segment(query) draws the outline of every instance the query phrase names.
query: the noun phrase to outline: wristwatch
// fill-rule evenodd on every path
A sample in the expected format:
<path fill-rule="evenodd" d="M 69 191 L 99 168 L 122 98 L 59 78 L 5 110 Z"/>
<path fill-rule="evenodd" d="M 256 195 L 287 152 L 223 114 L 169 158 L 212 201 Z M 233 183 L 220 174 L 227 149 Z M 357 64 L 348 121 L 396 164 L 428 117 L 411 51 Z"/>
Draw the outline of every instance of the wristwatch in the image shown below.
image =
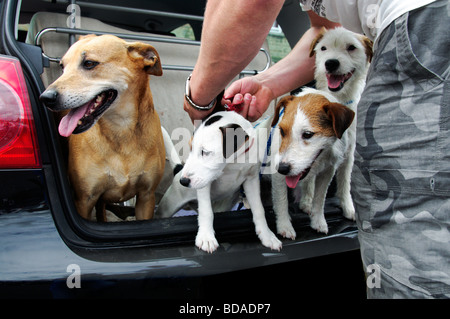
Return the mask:
<path fill-rule="evenodd" d="M 212 100 L 207 106 L 200 106 L 194 103 L 191 98 L 190 95 L 190 81 L 192 74 L 190 74 L 186 81 L 185 96 L 185 98 L 189 105 L 194 108 L 201 111 L 205 111 L 209 110 L 214 107 L 215 103 L 216 105 L 217 97 Z"/>

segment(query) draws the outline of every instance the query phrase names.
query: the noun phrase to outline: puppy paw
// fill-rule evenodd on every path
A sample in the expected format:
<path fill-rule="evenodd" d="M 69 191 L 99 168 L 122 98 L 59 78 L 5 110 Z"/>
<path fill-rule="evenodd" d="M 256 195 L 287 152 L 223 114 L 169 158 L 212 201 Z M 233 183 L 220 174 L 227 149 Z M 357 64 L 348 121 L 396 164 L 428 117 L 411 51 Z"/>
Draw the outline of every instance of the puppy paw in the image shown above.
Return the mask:
<path fill-rule="evenodd" d="M 277 223 L 277 233 L 285 238 L 289 238 L 290 239 L 295 240 L 296 236 L 296 233 L 290 221 L 286 221 L 288 222 L 281 222 Z"/>
<path fill-rule="evenodd" d="M 343 211 L 343 216 L 348 219 L 354 221 L 355 219 L 355 210 L 352 204 L 351 207 L 342 207 Z"/>
<path fill-rule="evenodd" d="M 304 212 L 309 214 L 311 212 L 312 208 L 312 200 L 307 200 L 303 199 L 299 202 L 299 206 L 300 210 Z"/>
<path fill-rule="evenodd" d="M 281 241 L 277 238 L 275 234 L 269 230 L 258 233 L 258 236 L 264 246 L 270 248 L 273 250 L 281 251 L 282 245 Z"/>
<path fill-rule="evenodd" d="M 323 215 L 318 216 L 314 215 L 311 215 L 311 221 L 310 225 L 311 227 L 319 232 L 327 234 L 328 232 L 328 228 L 326 220 Z"/>
<path fill-rule="evenodd" d="M 206 252 L 211 253 L 212 253 L 217 249 L 219 245 L 214 235 L 214 233 L 208 232 L 201 232 L 199 231 L 196 236 L 195 245 L 200 249 Z"/>

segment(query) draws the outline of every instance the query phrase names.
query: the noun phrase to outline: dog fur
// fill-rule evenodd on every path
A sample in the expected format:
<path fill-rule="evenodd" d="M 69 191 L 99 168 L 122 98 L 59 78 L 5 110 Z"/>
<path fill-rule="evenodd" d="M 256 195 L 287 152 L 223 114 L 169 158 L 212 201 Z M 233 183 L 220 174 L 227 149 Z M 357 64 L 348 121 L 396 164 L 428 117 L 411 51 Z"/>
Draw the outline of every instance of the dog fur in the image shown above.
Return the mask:
<path fill-rule="evenodd" d="M 165 202 L 166 195 L 160 202 L 165 211 L 168 207 L 173 212 L 173 204 L 178 208 L 192 199 L 194 189 L 198 205 L 198 231 L 195 242 L 196 246 L 202 250 L 211 253 L 217 249 L 219 245 L 214 235 L 213 222 L 213 208 L 217 207 L 216 202 L 228 211 L 236 202 L 242 185 L 249 205 L 251 209 L 256 232 L 263 245 L 275 250 L 280 250 L 282 245 L 274 233 L 269 229 L 265 217 L 265 211 L 261 201 L 260 194 L 259 174 L 260 164 L 258 156 L 254 151 L 258 147 L 257 134 L 251 123 L 235 112 L 222 111 L 213 114 L 196 129 L 192 140 L 191 151 L 182 170 L 179 174 L 180 178 L 176 186 L 177 180 L 171 187 L 169 202 Z M 180 197 L 174 198 L 178 203 L 174 203 L 173 193 L 179 193 Z M 180 183 L 185 186 L 184 190 L 179 187 Z"/>
<path fill-rule="evenodd" d="M 311 227 L 319 232 L 328 233 L 328 227 L 324 215 L 324 207 L 326 192 L 331 181 L 336 171 L 344 161 L 349 144 L 349 138 L 347 130 L 354 118 L 354 112 L 347 107 L 337 102 L 335 98 L 325 92 L 312 89 L 305 89 L 297 96 L 290 96 L 282 98 L 276 108 L 273 126 L 278 122 L 278 115 L 281 108 L 286 109 L 278 125 L 281 137 L 281 142 L 279 151 L 275 156 L 274 160 L 278 167 L 279 174 L 272 174 L 272 183 L 273 205 L 277 220 L 277 232 L 284 237 L 295 239 L 296 235 L 291 223 L 288 211 L 287 186 L 291 188 L 300 188 L 301 193 L 300 208 L 310 215 Z M 345 217 L 352 219 L 354 215 Z"/>
<path fill-rule="evenodd" d="M 68 167 L 69 178 L 75 192 L 75 205 L 78 213 L 87 220 L 95 205 L 98 220 L 104 220 L 104 203 L 123 202 L 136 196 L 135 215 L 138 220 L 150 219 L 153 215 L 155 203 L 154 192 L 163 175 L 165 160 L 165 150 L 159 117 L 154 108 L 149 83 L 149 75 L 162 75 L 161 61 L 157 51 L 151 45 L 138 42 L 129 43 L 110 35 L 97 36 L 89 35 L 80 38 L 67 52 L 61 60 L 63 74 L 43 92 L 40 99 L 50 110 L 58 112 L 64 111 L 68 114 L 60 121 L 59 128 L 60 135 L 68 137 L 69 150 Z"/>
<path fill-rule="evenodd" d="M 355 111 L 365 85 L 365 81 L 369 65 L 373 56 L 372 47 L 372 41 L 363 35 L 357 34 L 342 27 L 329 30 L 322 28 L 318 35 L 311 44 L 310 51 L 310 56 L 315 56 L 315 72 L 316 88 L 331 94 L 341 103 L 351 108 Z"/>
<path fill-rule="evenodd" d="M 363 35 L 352 32 L 342 27 L 330 30 L 322 29 L 311 45 L 310 52 L 310 56 L 315 55 L 316 59 L 315 77 L 317 89 L 329 93 L 335 97 L 339 103 L 343 104 L 355 112 L 355 118 L 357 115 L 357 106 L 364 88 L 368 70 L 373 54 L 373 44 L 371 40 Z M 337 190 L 336 196 L 339 198 L 344 216 L 351 220 L 355 220 L 355 211 L 350 192 L 350 184 L 351 176 L 354 160 L 354 154 L 356 143 L 356 120 L 354 120 L 348 129 L 348 147 L 346 151 L 343 163 L 338 167 L 336 172 Z M 333 88 L 338 82 L 339 86 Z"/>
<path fill-rule="evenodd" d="M 311 44 L 310 55 L 316 58 L 315 78 L 318 91 L 305 90 L 299 96 L 302 100 L 310 94 L 322 95 L 331 102 L 338 102 L 346 106 L 356 115 L 356 108 L 365 85 L 365 79 L 372 56 L 372 41 L 366 37 L 340 27 L 327 31 L 324 27 Z M 353 164 L 356 139 L 356 121 L 350 118 L 351 112 L 347 112 L 345 123 L 349 125 L 341 134 L 328 137 L 335 141 L 328 145 L 329 151 L 327 156 L 325 150 L 317 156 L 314 149 L 310 153 L 302 151 L 297 154 L 297 159 L 290 158 L 297 165 L 306 165 L 311 168 L 305 179 L 298 185 L 301 192 L 300 208 L 311 215 L 311 228 L 324 233 L 328 233 L 328 228 L 323 212 L 323 208 L 327 189 L 336 171 L 337 189 L 336 195 L 340 200 L 344 216 L 350 220 L 355 220 L 355 211 L 350 192 L 350 181 Z M 277 214 L 277 232 L 285 237 L 295 239 L 296 234 L 293 228 L 288 214 L 287 191 L 284 180 L 277 174 L 273 175 L 273 194 L 274 208 Z M 310 112 L 302 115 L 300 111 L 294 114 L 290 120 L 284 120 L 285 129 L 294 130 L 294 126 L 300 126 L 298 117 L 306 116 L 307 121 L 313 121 L 321 107 L 315 107 L 315 112 Z M 280 102 L 277 109 L 288 104 L 303 104 L 293 97 L 289 97 Z M 284 145 L 289 144 L 291 148 L 296 149 L 295 143 L 314 144 L 310 141 L 300 141 L 289 143 L 282 137 Z M 280 161 L 287 154 L 281 154 Z M 291 187 L 295 182 L 291 180 Z M 332 117 L 331 121 L 337 120 Z"/>

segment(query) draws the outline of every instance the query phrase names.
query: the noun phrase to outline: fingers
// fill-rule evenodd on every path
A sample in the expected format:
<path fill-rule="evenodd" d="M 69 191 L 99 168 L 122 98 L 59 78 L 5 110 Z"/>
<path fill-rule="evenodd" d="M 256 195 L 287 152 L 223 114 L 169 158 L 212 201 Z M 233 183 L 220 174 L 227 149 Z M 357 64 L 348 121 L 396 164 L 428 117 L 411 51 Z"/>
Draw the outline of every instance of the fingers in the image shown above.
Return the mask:
<path fill-rule="evenodd" d="M 253 122 L 259 119 L 263 114 L 261 111 L 260 107 L 258 107 L 257 103 L 257 99 L 256 97 L 252 97 L 252 99 L 249 105 L 248 112 L 246 118 L 251 122 Z"/>
<path fill-rule="evenodd" d="M 238 97 L 237 101 L 234 101 L 237 99 L 233 99 L 234 104 L 235 103 L 239 101 L 241 101 L 240 103 L 242 108 L 248 109 L 250 105 L 253 98 L 253 96 L 251 94 L 247 93 L 242 97 Z"/>
<path fill-rule="evenodd" d="M 241 81 L 239 80 L 234 82 L 225 90 L 224 95 L 224 99 L 231 100 L 232 98 L 240 95 L 243 98 L 242 94 L 239 92 L 242 92 L 242 88 Z"/>
<path fill-rule="evenodd" d="M 226 104 L 231 104 L 238 105 L 242 104 L 244 100 L 244 96 L 242 94 L 238 93 L 239 94 L 234 95 L 234 97 L 232 96 L 227 99 L 226 100 Z"/>
<path fill-rule="evenodd" d="M 242 116 L 250 121 L 255 121 L 260 118 L 262 114 L 259 109 L 257 103 L 257 97 L 247 93 L 243 96 L 242 94 L 237 94 L 231 99 L 223 99 L 221 104 L 233 105 L 233 109 L 237 111 Z"/>
<path fill-rule="evenodd" d="M 265 92 L 259 82 L 253 77 L 247 77 L 234 82 L 224 91 L 224 98 L 221 103 L 230 105 L 232 104 L 239 114 L 251 121 L 255 121 L 260 118 L 266 108 L 268 108 L 263 106 L 271 101 L 265 103 L 266 97 L 264 93 Z"/>
<path fill-rule="evenodd" d="M 243 95 L 239 93 L 234 96 L 234 97 L 227 99 L 222 99 L 222 105 L 232 105 L 237 109 L 242 110 L 240 109 L 248 108 L 250 104 L 252 99 L 252 95 L 248 93 L 244 95 Z"/>

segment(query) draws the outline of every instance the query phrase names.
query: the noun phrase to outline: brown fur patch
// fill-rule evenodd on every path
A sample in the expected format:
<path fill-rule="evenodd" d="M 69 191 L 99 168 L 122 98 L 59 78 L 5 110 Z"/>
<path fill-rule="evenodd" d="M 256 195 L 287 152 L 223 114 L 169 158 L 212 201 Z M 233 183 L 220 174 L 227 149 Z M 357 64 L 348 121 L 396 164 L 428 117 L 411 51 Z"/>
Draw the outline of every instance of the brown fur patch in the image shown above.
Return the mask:
<path fill-rule="evenodd" d="M 310 46 L 310 48 L 309 57 L 310 57 L 314 56 L 315 52 L 316 51 L 314 51 L 317 44 L 323 37 L 327 30 L 325 27 L 322 27 L 318 34 L 312 42 Z"/>
<path fill-rule="evenodd" d="M 361 36 L 359 38 L 365 49 L 365 53 L 367 57 L 367 61 L 370 63 L 372 59 L 373 55 L 373 43 L 370 39 L 363 35 L 359 35 Z"/>
<path fill-rule="evenodd" d="M 307 94 L 299 97 L 291 96 L 282 99 L 277 106 L 275 113 L 277 118 L 281 107 L 285 107 L 284 115 L 278 126 L 279 126 L 282 137 L 280 152 L 284 152 L 291 142 L 292 127 L 293 127 L 298 109 L 302 111 L 308 119 L 314 133 L 324 136 L 329 137 L 335 136 L 341 138 L 343 133 L 350 125 L 354 117 L 354 112 L 345 106 L 338 103 L 333 103 L 323 96 L 319 94 Z"/>

